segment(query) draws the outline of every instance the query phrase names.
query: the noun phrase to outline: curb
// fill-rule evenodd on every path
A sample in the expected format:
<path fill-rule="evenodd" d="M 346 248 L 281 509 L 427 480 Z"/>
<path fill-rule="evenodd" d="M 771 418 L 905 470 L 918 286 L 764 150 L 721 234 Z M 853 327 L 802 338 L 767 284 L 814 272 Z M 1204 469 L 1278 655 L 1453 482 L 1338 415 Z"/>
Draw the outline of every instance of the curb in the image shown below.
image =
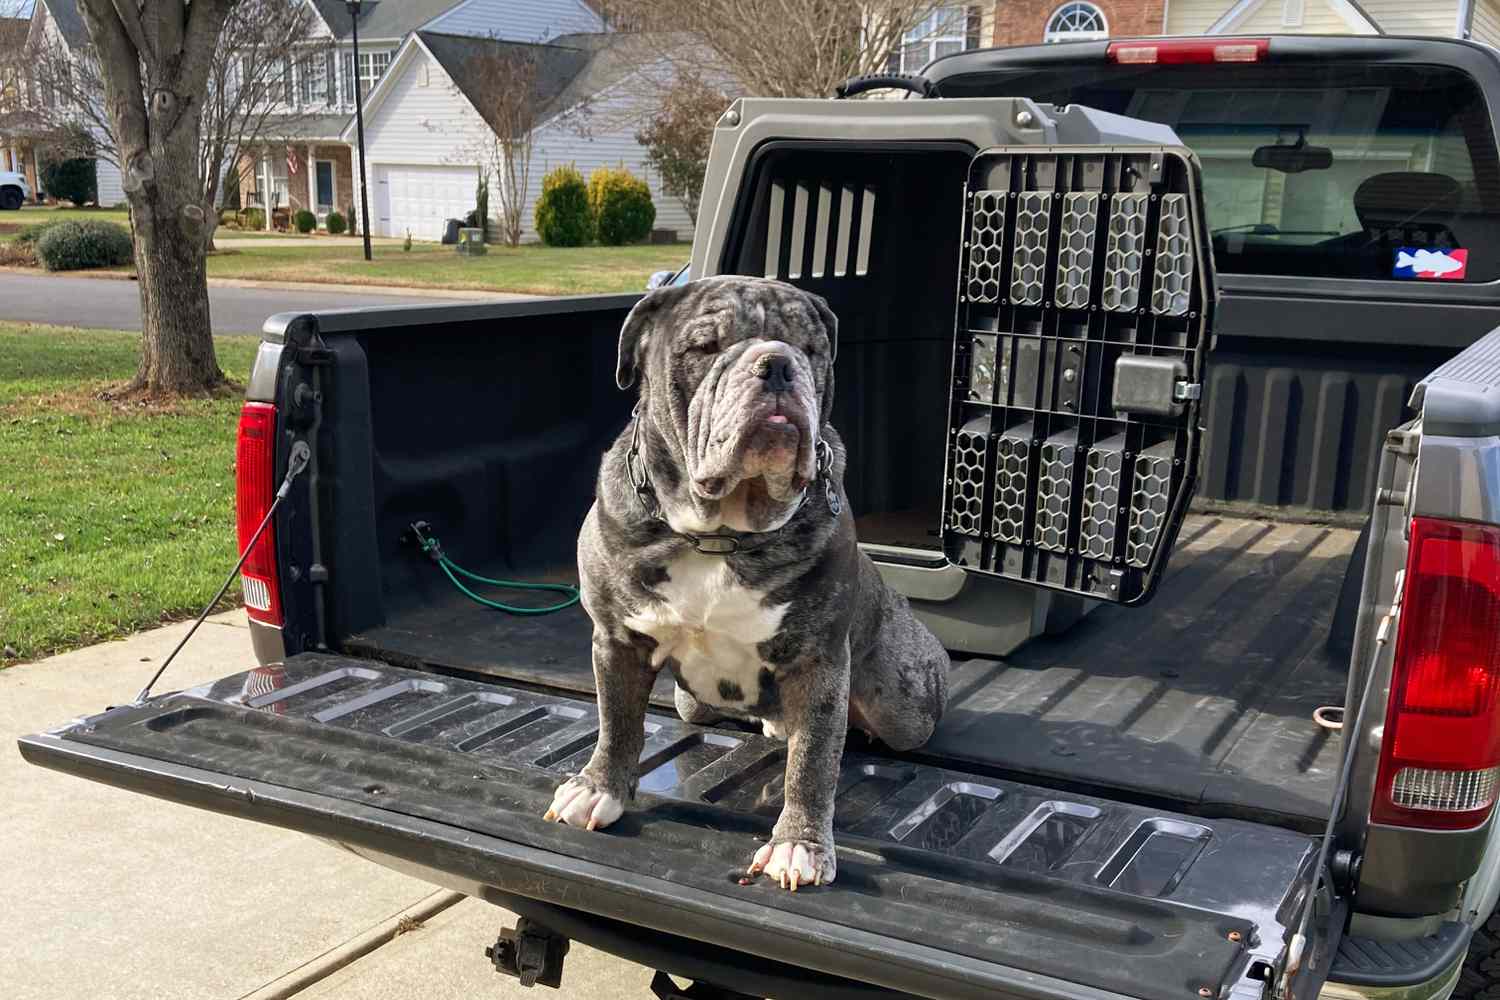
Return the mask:
<path fill-rule="evenodd" d="M 422 923 L 466 898 L 465 894 L 439 889 L 372 928 L 238 999 L 241 1000 L 287 1000 L 391 941 L 403 932 L 403 924 Z"/>
<path fill-rule="evenodd" d="M 376 284 L 270 281 L 211 277 L 206 280 L 209 287 L 227 287 L 252 289 L 382 295 L 406 297 L 498 301 L 517 301 L 554 297 L 546 295 L 476 289 L 445 289 Z M 100 270 L 59 273 L 43 272 L 30 268 L 2 266 L 0 274 L 86 280 L 136 281 L 135 274 Z"/>

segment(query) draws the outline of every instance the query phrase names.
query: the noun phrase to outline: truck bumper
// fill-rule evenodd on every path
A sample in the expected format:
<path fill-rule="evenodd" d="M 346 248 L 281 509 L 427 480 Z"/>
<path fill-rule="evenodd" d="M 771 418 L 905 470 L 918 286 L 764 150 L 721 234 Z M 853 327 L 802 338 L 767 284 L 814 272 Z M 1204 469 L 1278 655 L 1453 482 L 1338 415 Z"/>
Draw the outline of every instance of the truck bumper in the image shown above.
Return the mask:
<path fill-rule="evenodd" d="M 264 666 L 285 661 L 286 653 L 283 633 L 281 628 L 250 619 L 248 623 L 253 649 L 259 665 Z"/>
<path fill-rule="evenodd" d="M 1403 985 L 1358 985 L 1330 982 L 1326 983 L 1319 994 L 1320 1000 L 1447 1000 L 1457 985 L 1465 956 L 1462 951 L 1449 965 L 1436 974 L 1420 982 Z"/>

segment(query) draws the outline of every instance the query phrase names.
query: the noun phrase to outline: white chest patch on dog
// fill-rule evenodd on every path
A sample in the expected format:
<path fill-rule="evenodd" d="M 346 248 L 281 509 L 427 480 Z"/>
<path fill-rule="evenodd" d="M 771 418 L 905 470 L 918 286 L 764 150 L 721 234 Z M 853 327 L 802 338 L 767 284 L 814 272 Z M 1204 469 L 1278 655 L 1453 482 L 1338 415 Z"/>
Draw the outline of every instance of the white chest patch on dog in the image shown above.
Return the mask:
<path fill-rule="evenodd" d="M 655 588 L 662 600 L 650 602 L 625 619 L 626 626 L 657 641 L 650 662 L 659 669 L 669 657 L 677 662 L 682 681 L 700 702 L 721 706 L 742 706 L 756 703 L 760 695 L 760 673 L 764 665 L 756 646 L 776 636 L 788 605 L 766 606 L 764 593 L 740 585 L 723 557 L 687 552 L 667 566 L 668 579 Z"/>

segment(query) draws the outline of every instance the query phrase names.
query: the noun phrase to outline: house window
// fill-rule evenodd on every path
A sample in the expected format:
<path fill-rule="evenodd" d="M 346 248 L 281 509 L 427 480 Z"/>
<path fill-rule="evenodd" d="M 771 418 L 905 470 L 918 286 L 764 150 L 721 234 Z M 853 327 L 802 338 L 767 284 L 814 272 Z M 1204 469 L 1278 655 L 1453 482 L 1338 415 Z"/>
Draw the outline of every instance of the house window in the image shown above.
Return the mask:
<path fill-rule="evenodd" d="M 928 63 L 940 57 L 978 46 L 978 29 L 977 20 L 966 6 L 943 6 L 935 9 L 906 32 L 901 50 L 890 57 L 888 68 L 890 72 L 915 73 Z"/>
<path fill-rule="evenodd" d="M 1101 9 L 1089 2 L 1069 2 L 1058 8 L 1047 22 L 1043 41 L 1048 43 L 1093 40 L 1108 37 L 1107 22 Z"/>
<path fill-rule="evenodd" d="M 307 56 L 298 61 L 297 76 L 299 103 L 308 106 L 320 103 L 335 104 L 337 92 L 334 83 L 334 57 L 332 51 Z"/>
<path fill-rule="evenodd" d="M 391 59 L 391 51 L 377 51 L 373 52 L 361 52 L 359 57 L 360 71 L 359 75 L 360 93 L 367 97 L 388 67 Z M 343 85 L 344 103 L 352 105 L 356 98 L 353 80 L 353 69 L 354 61 L 352 53 L 345 53 L 343 57 Z"/>

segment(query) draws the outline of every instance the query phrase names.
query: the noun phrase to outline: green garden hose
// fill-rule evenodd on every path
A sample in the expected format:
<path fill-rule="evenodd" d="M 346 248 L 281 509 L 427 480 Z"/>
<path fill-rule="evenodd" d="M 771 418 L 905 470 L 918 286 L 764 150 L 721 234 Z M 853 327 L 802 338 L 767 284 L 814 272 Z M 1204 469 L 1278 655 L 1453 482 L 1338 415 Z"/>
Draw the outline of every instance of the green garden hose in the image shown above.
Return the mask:
<path fill-rule="evenodd" d="M 497 610 L 516 615 L 544 615 L 562 611 L 578 603 L 581 595 L 579 589 L 573 585 L 516 581 L 485 577 L 464 569 L 449 559 L 427 523 L 419 521 L 410 525 L 412 536 L 419 544 L 422 552 L 437 565 L 460 592 L 478 604 Z M 553 605 L 541 607 L 527 607 L 511 605 L 488 599 L 470 589 L 458 577 L 463 577 L 474 582 L 512 590 L 556 592 L 568 595 L 566 600 Z"/>

